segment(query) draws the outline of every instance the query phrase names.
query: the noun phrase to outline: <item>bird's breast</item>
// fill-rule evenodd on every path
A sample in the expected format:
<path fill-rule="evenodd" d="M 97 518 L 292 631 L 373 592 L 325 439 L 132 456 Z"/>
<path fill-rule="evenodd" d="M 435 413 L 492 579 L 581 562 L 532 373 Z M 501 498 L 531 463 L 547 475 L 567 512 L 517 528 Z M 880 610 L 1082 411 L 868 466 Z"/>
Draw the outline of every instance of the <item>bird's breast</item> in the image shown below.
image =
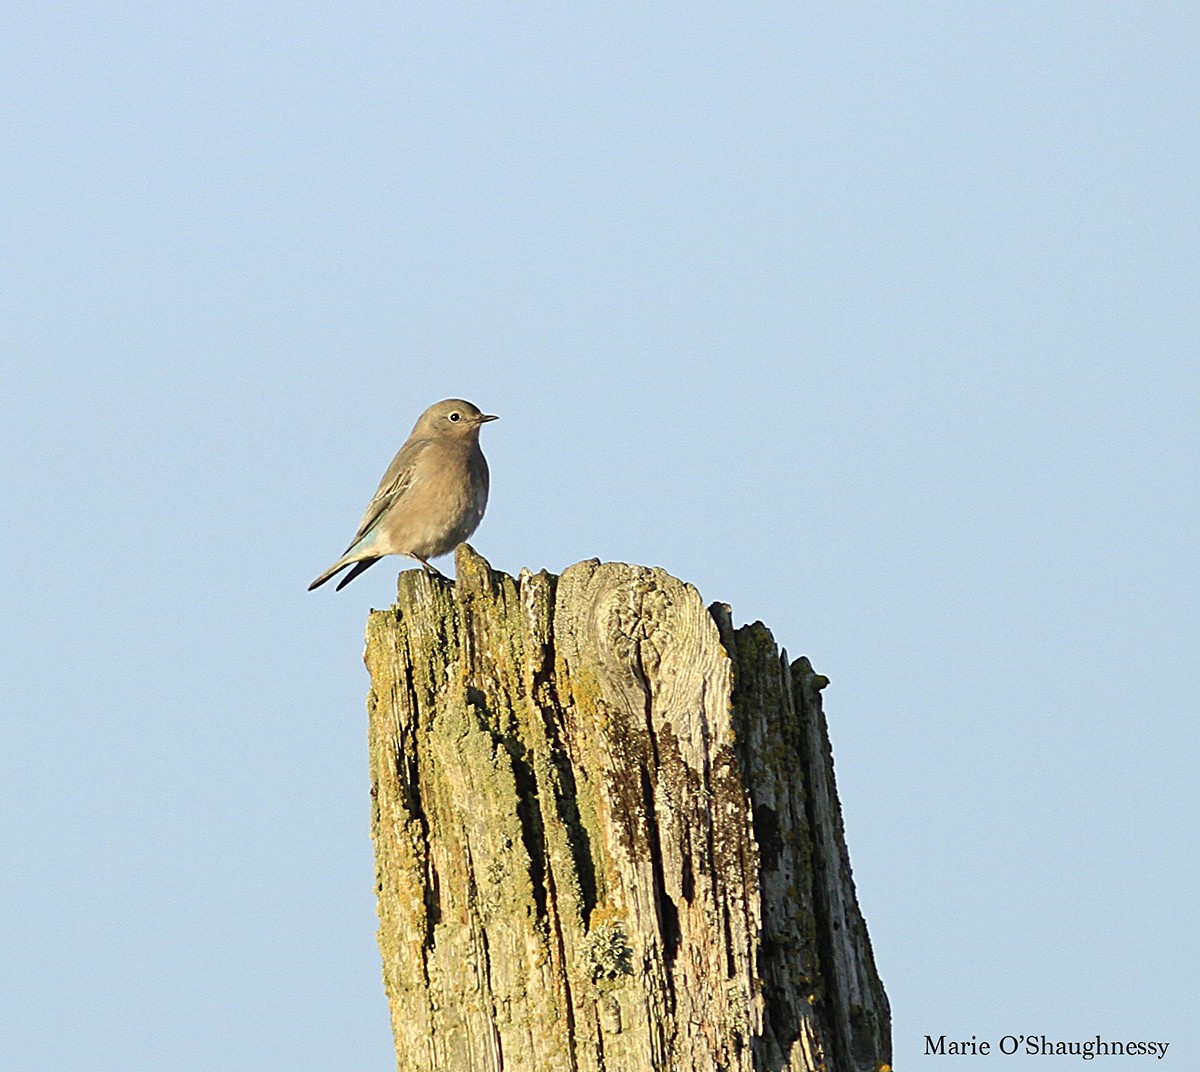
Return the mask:
<path fill-rule="evenodd" d="M 414 553 L 427 558 L 445 554 L 470 536 L 478 525 L 486 508 L 488 493 L 488 473 L 482 454 L 477 448 L 474 452 L 429 450 L 421 458 L 421 464 L 411 484 L 393 506 L 384 525 L 387 542 L 395 553 Z"/>

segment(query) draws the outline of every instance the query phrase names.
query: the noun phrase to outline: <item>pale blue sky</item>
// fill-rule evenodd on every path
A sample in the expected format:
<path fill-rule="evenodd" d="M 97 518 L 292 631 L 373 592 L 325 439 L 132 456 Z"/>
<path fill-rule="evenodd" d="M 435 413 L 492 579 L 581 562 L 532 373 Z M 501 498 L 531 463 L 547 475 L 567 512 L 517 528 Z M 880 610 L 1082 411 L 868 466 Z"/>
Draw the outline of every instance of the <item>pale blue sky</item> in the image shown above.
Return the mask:
<path fill-rule="evenodd" d="M 893 1010 L 897 1067 L 978 1068 L 978 1062 L 919 1057 L 924 1034 L 1149 1038 L 1172 1043 L 1161 1069 L 1197 1068 L 1198 584 L 1198 10 L 1194 4 L 262 4 L 8 5 L 0 15 L 0 256 L 4 374 L 3 677 L 0 1065 L 9 1070 L 296 1072 L 393 1067 L 374 931 L 361 638 L 367 608 L 389 603 L 399 562 L 380 564 L 341 593 L 304 588 L 344 547 L 387 461 L 429 402 L 458 394 L 503 417 L 482 434 L 493 473 L 492 502 L 473 543 L 498 569 L 561 568 L 591 556 L 663 566 L 751 620 L 833 680 L 825 694 L 855 878 Z"/>

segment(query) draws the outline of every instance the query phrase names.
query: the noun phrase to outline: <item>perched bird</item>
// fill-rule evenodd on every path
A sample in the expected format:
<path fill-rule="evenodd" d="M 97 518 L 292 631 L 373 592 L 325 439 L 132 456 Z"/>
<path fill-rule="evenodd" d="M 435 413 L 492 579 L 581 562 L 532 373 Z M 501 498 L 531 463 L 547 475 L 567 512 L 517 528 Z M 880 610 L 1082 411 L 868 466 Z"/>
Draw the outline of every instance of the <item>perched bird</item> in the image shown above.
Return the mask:
<path fill-rule="evenodd" d="M 400 554 L 416 559 L 430 574 L 441 575 L 427 560 L 447 553 L 474 533 L 485 511 L 489 487 L 488 467 L 478 441 L 481 424 L 497 419 L 462 399 L 449 399 L 434 404 L 423 413 L 384 474 L 346 553 L 309 585 L 310 592 L 350 565 L 354 566 L 337 585 L 338 591 L 385 555 Z"/>

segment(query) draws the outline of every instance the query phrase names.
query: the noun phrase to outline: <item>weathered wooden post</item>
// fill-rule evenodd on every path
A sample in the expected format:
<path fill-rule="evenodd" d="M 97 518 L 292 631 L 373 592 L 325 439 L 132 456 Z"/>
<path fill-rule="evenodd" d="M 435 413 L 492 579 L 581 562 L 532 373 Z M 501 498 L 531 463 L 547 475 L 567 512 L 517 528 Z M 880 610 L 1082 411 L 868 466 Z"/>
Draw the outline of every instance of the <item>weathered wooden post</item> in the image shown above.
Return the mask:
<path fill-rule="evenodd" d="M 789 664 L 762 623 L 734 629 L 727 606 L 705 607 L 695 589 L 656 569 L 587 560 L 554 575 L 501 575 L 465 545 L 458 548 L 456 584 L 413 571 L 401 573 L 397 605 L 370 615 L 365 656 L 372 683 L 369 705 L 380 946 L 401 1072 L 752 1072 L 880 1070 L 890 1065 L 890 1014 L 851 879 L 820 696 L 825 681 L 803 658 Z"/>

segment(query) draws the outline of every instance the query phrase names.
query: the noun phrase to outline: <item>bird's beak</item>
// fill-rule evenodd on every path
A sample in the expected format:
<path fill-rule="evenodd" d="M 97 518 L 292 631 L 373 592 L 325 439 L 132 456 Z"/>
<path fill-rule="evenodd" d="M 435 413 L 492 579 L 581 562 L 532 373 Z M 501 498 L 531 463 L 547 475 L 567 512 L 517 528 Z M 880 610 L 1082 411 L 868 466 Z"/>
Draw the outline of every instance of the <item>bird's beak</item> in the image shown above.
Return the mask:
<path fill-rule="evenodd" d="M 493 415 L 481 414 L 477 419 L 480 424 L 492 421 L 498 419 L 498 415 Z"/>

